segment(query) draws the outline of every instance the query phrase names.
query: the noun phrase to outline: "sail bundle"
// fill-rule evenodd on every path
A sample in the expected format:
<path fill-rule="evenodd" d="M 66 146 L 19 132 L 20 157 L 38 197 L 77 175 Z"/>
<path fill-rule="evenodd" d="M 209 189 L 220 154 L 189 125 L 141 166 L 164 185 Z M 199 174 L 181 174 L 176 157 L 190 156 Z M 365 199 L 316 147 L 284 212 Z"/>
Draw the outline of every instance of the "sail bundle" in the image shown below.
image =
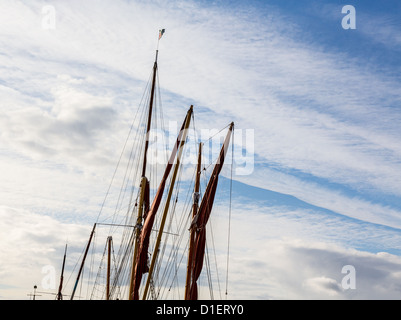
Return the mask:
<path fill-rule="evenodd" d="M 200 205 L 198 213 L 195 216 L 191 225 L 191 231 L 195 233 L 194 242 L 189 245 L 193 245 L 192 256 L 189 260 L 190 279 L 191 279 L 190 287 L 186 294 L 186 300 L 198 300 L 198 293 L 197 282 L 202 270 L 205 250 L 206 238 L 206 225 L 209 219 L 212 209 L 218 183 L 218 178 L 224 163 L 225 156 L 227 152 L 232 130 L 233 130 L 233 123 L 231 123 L 230 127 L 221 150 L 204 195 Z"/>

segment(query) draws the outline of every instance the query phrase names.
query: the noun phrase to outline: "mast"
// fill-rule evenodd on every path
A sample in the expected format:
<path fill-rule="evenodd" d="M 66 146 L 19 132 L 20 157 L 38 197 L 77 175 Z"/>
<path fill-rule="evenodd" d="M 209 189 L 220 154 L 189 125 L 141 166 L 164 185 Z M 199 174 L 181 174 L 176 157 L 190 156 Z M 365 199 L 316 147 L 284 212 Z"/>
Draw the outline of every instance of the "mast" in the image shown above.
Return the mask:
<path fill-rule="evenodd" d="M 62 292 L 63 280 L 64 276 L 63 278 L 65 264 L 67 248 L 67 244 L 66 243 L 65 249 L 63 261 L 61 274 L 60 278 L 60 282 L 58 292 L 56 298 L 57 296 L 57 300 L 63 300 Z"/>
<path fill-rule="evenodd" d="M 134 285 L 135 270 L 138 251 L 139 245 L 139 240 L 141 233 L 142 227 L 143 213 L 143 209 L 145 206 L 145 214 L 147 213 L 149 204 L 148 197 L 149 199 L 149 182 L 146 176 L 147 154 L 149 143 L 149 136 L 150 132 L 152 115 L 155 92 L 156 81 L 157 67 L 158 52 L 159 42 L 161 38 L 165 32 L 165 29 L 160 29 L 159 32 L 158 42 L 156 52 L 155 60 L 153 68 L 152 84 L 149 105 L 147 127 L 144 153 L 140 188 L 141 188 L 140 194 L 140 198 L 137 221 L 136 228 L 136 232 L 134 252 L 132 263 L 131 272 L 130 286 L 129 291 L 129 300 L 133 299 Z M 147 201 L 145 204 L 145 199 Z"/>
<path fill-rule="evenodd" d="M 199 143 L 198 159 L 196 173 L 195 184 L 193 196 L 193 202 L 192 219 L 194 219 L 198 211 L 199 201 L 200 196 L 199 191 L 200 183 L 201 165 L 202 151 L 203 143 Z M 193 264 L 193 250 L 195 233 L 191 224 L 190 231 L 189 249 L 188 253 L 187 272 L 185 290 L 185 297 L 184 295 L 185 300 L 189 300 L 189 291 L 191 279 L 191 272 Z"/>
<path fill-rule="evenodd" d="M 155 91 L 157 68 L 158 49 L 156 51 L 156 55 L 153 70 L 152 82 L 150 100 L 149 104 L 147 126 L 146 130 L 145 145 L 141 178 L 140 191 L 140 195 L 138 213 L 136 227 L 136 232 L 134 252 L 132 263 L 131 272 L 130 286 L 129 293 L 129 300 L 133 299 L 132 298 L 133 287 L 135 272 L 135 262 L 137 258 L 137 254 L 139 245 L 139 240 L 142 228 L 143 212 L 145 194 L 148 192 L 149 186 L 149 182 L 146 176 L 147 154 L 149 143 L 149 137 L 151 125 L 153 106 Z"/>
<path fill-rule="evenodd" d="M 161 240 L 168 211 L 171 198 L 175 183 L 176 178 L 180 165 L 180 161 L 182 154 L 187 135 L 190 122 L 191 116 L 193 112 L 193 107 L 192 104 L 187 114 L 183 135 L 180 143 L 179 150 L 177 157 L 177 162 L 176 162 L 167 198 L 166 203 L 163 214 L 159 229 L 158 236 L 155 245 L 154 249 L 147 279 L 142 299 L 145 300 L 147 295 L 150 282 L 152 277 L 155 264 Z"/>
<path fill-rule="evenodd" d="M 78 273 L 77 277 L 70 300 L 73 300 L 75 293 L 84 265 L 89 248 L 95 231 L 96 223 L 95 223 L 92 230 L 87 246 L 85 250 L 84 256 Z"/>
<path fill-rule="evenodd" d="M 109 300 L 110 298 L 110 283 L 111 265 L 111 250 L 112 240 L 112 236 L 109 236 L 108 239 L 108 255 L 107 266 L 107 270 L 106 289 L 106 300 Z"/>
<path fill-rule="evenodd" d="M 149 142 L 149 135 L 150 131 L 152 114 L 154 97 L 155 89 L 157 66 L 158 50 L 156 50 L 156 55 L 154 64 L 153 68 L 153 72 L 152 83 L 150 99 L 147 126 L 146 136 L 145 145 L 144 157 L 142 171 L 142 177 L 144 177 L 146 172 L 147 157 L 147 153 Z"/>
<path fill-rule="evenodd" d="M 194 259 L 191 272 L 191 283 L 189 295 L 187 298 L 190 300 L 198 300 L 197 281 L 203 268 L 203 264 L 206 242 L 206 225 L 210 216 L 214 200 L 218 182 L 218 177 L 224 163 L 225 156 L 227 152 L 230 139 L 234 125 L 233 121 L 230 126 L 213 171 L 197 213 L 193 220 L 191 226 L 195 234 L 193 259 Z"/>

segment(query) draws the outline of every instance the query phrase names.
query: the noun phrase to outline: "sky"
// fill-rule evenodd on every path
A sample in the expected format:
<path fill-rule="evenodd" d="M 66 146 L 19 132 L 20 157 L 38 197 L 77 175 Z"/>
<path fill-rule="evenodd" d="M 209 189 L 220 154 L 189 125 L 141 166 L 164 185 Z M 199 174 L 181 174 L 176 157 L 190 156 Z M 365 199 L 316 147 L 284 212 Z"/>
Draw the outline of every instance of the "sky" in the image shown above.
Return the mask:
<path fill-rule="evenodd" d="M 81 252 L 98 213 L 152 68 L 159 28 L 167 29 L 159 44 L 159 77 L 165 121 L 181 121 L 189 105 L 194 104 L 197 131 L 218 130 L 235 121 L 228 292 L 228 299 L 401 299 L 401 293 L 401 130 L 399 124 L 401 120 L 401 4 L 397 1 L 317 1 L 313 0 L 257 1 L 136 1 L 132 0 L 44 1 L 2 0 L 0 7 L 0 299 L 29 299 L 35 284 L 44 292 L 47 267 L 53 267 L 59 277 L 65 243 L 69 245 L 69 269 Z M 227 194 L 231 173 L 227 165 L 220 180 L 222 194 L 216 207 L 215 228 L 223 226 L 227 216 Z M 216 237 L 225 247 L 227 231 Z M 353 5 L 355 16 L 342 8 Z M 355 29 L 343 27 L 354 21 Z M 43 294 L 40 299 L 53 298 Z"/>

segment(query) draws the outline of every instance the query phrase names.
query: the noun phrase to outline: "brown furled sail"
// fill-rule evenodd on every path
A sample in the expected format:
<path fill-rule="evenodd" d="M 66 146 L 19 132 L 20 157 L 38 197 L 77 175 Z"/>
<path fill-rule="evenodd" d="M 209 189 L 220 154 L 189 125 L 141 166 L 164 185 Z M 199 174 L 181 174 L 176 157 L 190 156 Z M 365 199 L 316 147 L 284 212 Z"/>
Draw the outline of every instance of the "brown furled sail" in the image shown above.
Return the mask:
<path fill-rule="evenodd" d="M 148 212 L 147 212 L 145 221 L 141 231 L 139 242 L 139 250 L 136 258 L 133 282 L 133 288 L 130 299 L 139 300 L 139 289 L 143 274 L 148 272 L 148 254 L 149 240 L 156 214 L 161 202 L 167 179 L 173 165 L 179 147 L 183 138 L 184 130 L 187 130 L 186 124 L 189 124 L 189 119 L 191 118 L 193 110 L 193 106 L 191 106 L 187 114 L 180 131 L 168 162 L 162 179 L 159 186 L 152 204 Z"/>
<path fill-rule="evenodd" d="M 191 227 L 195 232 L 195 236 L 193 252 L 194 261 L 193 262 L 191 274 L 191 284 L 189 292 L 189 296 L 185 297 L 186 299 L 193 300 L 197 300 L 198 296 L 197 281 L 203 268 L 203 264 L 206 240 L 206 225 L 210 216 L 214 200 L 218 182 L 218 176 L 223 166 L 234 124 L 233 121 L 230 125 L 228 132 L 211 176 L 197 214 L 194 218 Z"/>
<path fill-rule="evenodd" d="M 196 173 L 194 189 L 193 198 L 192 215 L 192 219 L 194 219 L 198 212 L 200 193 L 199 195 L 200 185 L 200 181 L 202 158 L 202 153 L 203 143 L 199 143 L 198 159 Z M 187 270 L 185 288 L 185 293 L 184 297 L 187 301 L 190 297 L 190 292 L 191 276 L 194 257 L 193 256 L 193 250 L 195 238 L 195 228 L 190 227 L 189 231 L 190 231 L 189 247 L 188 252 Z"/>

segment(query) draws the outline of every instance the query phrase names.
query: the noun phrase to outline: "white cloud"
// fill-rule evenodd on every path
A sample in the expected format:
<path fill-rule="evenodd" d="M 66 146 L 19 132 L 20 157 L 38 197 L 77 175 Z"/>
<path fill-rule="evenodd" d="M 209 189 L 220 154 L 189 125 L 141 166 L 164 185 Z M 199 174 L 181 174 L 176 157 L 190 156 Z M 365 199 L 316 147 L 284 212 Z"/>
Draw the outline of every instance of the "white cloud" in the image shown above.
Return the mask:
<path fill-rule="evenodd" d="M 314 209 L 289 208 L 286 204 L 265 206 L 255 201 L 252 206 L 238 199 L 233 204 L 231 227 L 230 257 L 228 277 L 228 297 L 232 299 L 397 299 L 401 294 L 400 288 L 395 285 L 399 276 L 398 268 L 401 262 L 399 256 L 380 251 L 391 251 L 399 246 L 398 230 L 381 229 L 372 224 L 361 225 L 358 221 L 344 218 Z M 209 231 L 214 230 L 214 241 L 218 256 L 221 285 L 225 283 L 228 226 L 227 217 L 227 207 L 217 204 L 214 208 Z M 343 280 L 349 273 L 343 273 L 343 267 L 350 265 L 355 268 L 356 278 L 356 289 L 343 288 Z"/>
<path fill-rule="evenodd" d="M 42 273 L 43 267 L 48 266 L 52 266 L 56 272 L 57 282 L 61 269 L 62 259 L 64 251 L 64 247 L 67 242 L 70 247 L 69 259 L 67 263 L 68 269 L 72 268 L 80 253 L 81 245 L 85 240 L 89 231 L 86 227 L 78 224 L 63 224 L 53 218 L 30 212 L 30 211 L 1 206 L 0 211 L 1 220 L 0 227 L 3 231 L 1 234 L 1 241 L 0 254 L 2 263 L 0 267 L 0 299 L 10 299 L 25 300 L 30 298 L 26 295 L 31 293 L 34 285 L 37 285 L 40 291 L 54 292 L 55 288 L 50 288 L 46 291 L 41 284 L 47 273 Z M 43 298 L 54 299 L 51 295 Z"/>
<path fill-rule="evenodd" d="M 342 289 L 341 285 L 334 279 L 328 278 L 323 276 L 321 277 L 311 278 L 307 279 L 303 282 L 303 286 L 307 289 L 305 290 L 311 290 L 317 294 L 321 294 L 326 297 L 334 297 L 338 296 Z"/>
<path fill-rule="evenodd" d="M 400 288 L 393 284 L 400 278 L 396 271 L 401 262 L 397 256 L 374 254 L 346 249 L 322 243 L 306 242 L 299 239 L 268 240 L 261 246 L 248 248 L 248 253 L 245 258 L 237 255 L 231 260 L 231 268 L 236 271 L 230 274 L 230 297 L 234 299 L 365 299 L 399 299 L 401 293 Z M 355 266 L 356 289 L 347 289 L 342 286 L 343 278 L 348 276 L 342 272 L 342 268 L 347 265 Z M 245 290 L 251 283 L 252 291 Z"/>

